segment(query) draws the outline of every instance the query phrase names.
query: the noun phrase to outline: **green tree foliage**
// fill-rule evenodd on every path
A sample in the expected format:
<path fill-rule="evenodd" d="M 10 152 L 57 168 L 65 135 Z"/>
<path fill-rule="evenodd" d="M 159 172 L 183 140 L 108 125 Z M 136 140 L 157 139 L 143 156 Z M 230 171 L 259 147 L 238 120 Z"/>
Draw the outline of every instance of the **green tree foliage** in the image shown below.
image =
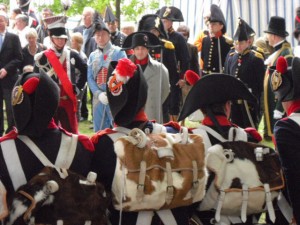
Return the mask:
<path fill-rule="evenodd" d="M 117 0 L 113 1 L 109 0 L 73 0 L 72 5 L 66 13 L 68 16 L 79 15 L 81 14 L 85 6 L 89 6 L 100 12 L 103 16 L 105 9 L 107 5 L 112 6 L 112 10 L 116 13 L 115 10 L 120 7 L 120 14 L 127 20 L 136 22 L 140 15 L 143 15 L 147 9 L 151 10 L 155 10 L 159 8 L 159 4 L 160 0 L 151 0 L 147 1 L 139 0 Z M 60 0 L 54 0 L 54 3 L 50 5 L 36 5 L 34 6 L 40 10 L 43 8 L 47 7 L 54 11 L 54 13 L 58 15 L 63 13 L 63 8 Z M 169 0 L 164 0 L 165 5 L 169 5 L 171 1 Z M 115 5 L 120 3 L 120 6 Z M 8 1 L 10 0 L 3 0 Z"/>

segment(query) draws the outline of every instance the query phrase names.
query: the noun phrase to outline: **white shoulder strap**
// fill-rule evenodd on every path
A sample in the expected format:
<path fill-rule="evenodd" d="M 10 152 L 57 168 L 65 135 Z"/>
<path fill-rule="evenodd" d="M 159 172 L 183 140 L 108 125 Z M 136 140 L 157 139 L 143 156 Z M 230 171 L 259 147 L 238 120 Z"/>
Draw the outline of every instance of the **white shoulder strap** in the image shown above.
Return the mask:
<path fill-rule="evenodd" d="M 153 128 L 152 133 L 167 133 L 167 131 L 166 127 L 162 125 L 157 123 L 153 123 Z"/>
<path fill-rule="evenodd" d="M 26 136 L 22 135 L 19 135 L 18 137 L 21 141 L 25 143 L 32 152 L 41 162 L 44 166 L 48 166 L 55 167 L 49 160 L 42 152 L 38 147 L 31 139 Z"/>
<path fill-rule="evenodd" d="M 248 140 L 247 133 L 244 131 L 245 130 L 239 127 L 231 127 L 228 134 L 228 140 L 231 141 L 246 141 Z"/>
<path fill-rule="evenodd" d="M 300 125 L 300 113 L 292 113 L 288 118 L 293 120 L 294 121 L 298 124 Z"/>
<path fill-rule="evenodd" d="M 123 127 L 116 127 L 112 129 L 117 132 L 115 133 L 107 134 L 108 138 L 109 136 L 114 143 L 118 138 L 119 138 L 123 136 L 128 135 L 131 130 L 127 128 Z"/>
<path fill-rule="evenodd" d="M 6 164 L 8 171 L 10 177 L 13 185 L 14 189 L 15 190 L 27 182 L 26 177 L 23 170 L 18 154 L 15 142 L 15 140 L 11 139 L 4 141 L 0 144 L 2 149 L 4 160 Z"/>
<path fill-rule="evenodd" d="M 64 168 L 69 169 L 73 161 L 76 151 L 76 149 L 78 141 L 78 135 L 73 134 L 70 136 L 67 135 L 62 133 L 62 138 L 61 143 L 57 157 L 55 163 L 56 166 L 60 168 Z"/>

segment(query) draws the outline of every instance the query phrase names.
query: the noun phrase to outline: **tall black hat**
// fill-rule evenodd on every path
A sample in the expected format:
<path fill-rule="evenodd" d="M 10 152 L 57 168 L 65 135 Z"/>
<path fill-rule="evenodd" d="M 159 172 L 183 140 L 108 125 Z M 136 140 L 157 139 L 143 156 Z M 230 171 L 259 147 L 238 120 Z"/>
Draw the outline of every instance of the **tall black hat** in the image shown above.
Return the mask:
<path fill-rule="evenodd" d="M 145 106 L 147 98 L 147 93 L 148 87 L 141 68 L 139 65 L 136 65 L 128 59 L 125 58 L 118 61 L 112 61 L 109 66 L 108 70 L 107 81 L 107 86 L 106 90 L 110 108 L 113 117 L 116 124 L 121 126 L 125 126 L 131 123 L 134 119 L 138 112 Z"/>
<path fill-rule="evenodd" d="M 276 66 L 276 70 L 272 73 L 270 81 L 272 89 L 276 96 L 278 100 L 283 102 L 286 101 L 294 100 L 295 99 L 300 98 L 300 78 L 299 74 L 300 68 L 300 58 L 296 57 L 294 57 L 292 63 L 292 67 L 288 67 L 288 64 L 285 58 L 281 56 L 281 57 L 278 58 Z"/>
<path fill-rule="evenodd" d="M 22 11 L 23 12 L 28 13 L 29 8 L 31 0 L 19 0 L 19 7 Z"/>
<path fill-rule="evenodd" d="M 240 19 L 238 23 L 238 25 L 233 38 L 236 41 L 247 41 L 249 38 L 249 36 L 247 32 L 247 28 L 245 23 L 244 21 Z"/>
<path fill-rule="evenodd" d="M 108 28 L 104 22 L 103 21 L 101 17 L 100 16 L 97 20 L 97 21 L 94 25 L 94 29 L 93 34 L 95 34 L 95 32 L 104 30 L 105 31 L 109 33 L 110 35 L 110 32 Z"/>
<path fill-rule="evenodd" d="M 44 19 L 44 21 L 47 25 L 47 27 L 49 31 L 49 35 L 54 37 L 61 38 L 68 38 L 68 34 L 67 36 L 65 25 L 67 21 L 67 17 L 65 16 L 51 16 L 53 17 L 48 17 Z"/>
<path fill-rule="evenodd" d="M 241 18 L 238 19 L 243 22 L 245 25 L 248 36 L 248 37 L 252 37 L 256 35 L 256 33 L 253 29 L 246 21 Z"/>
<path fill-rule="evenodd" d="M 158 16 L 162 19 L 168 19 L 172 21 L 183 22 L 184 20 L 181 10 L 173 6 L 167 7 L 168 6 L 164 6 L 157 12 Z"/>
<path fill-rule="evenodd" d="M 54 115 L 57 109 L 59 101 L 59 89 L 57 85 L 48 75 L 42 71 L 39 73 L 26 73 L 20 76 L 15 85 L 12 92 L 12 109 L 15 122 L 16 126 L 20 135 L 21 134 L 32 136 L 40 136 L 47 127 L 49 123 Z"/>
<path fill-rule="evenodd" d="M 158 37 L 153 34 L 149 32 L 143 31 L 138 31 L 140 32 L 135 32 L 126 37 L 126 38 L 124 41 L 122 48 L 125 49 L 132 49 L 138 46 L 143 46 L 147 48 L 160 47 L 161 45 L 160 41 L 159 41 Z"/>
<path fill-rule="evenodd" d="M 152 29 L 156 29 L 160 34 L 163 38 L 167 38 L 167 34 L 165 30 L 162 22 L 158 15 L 154 14 L 146 14 L 148 15 L 144 15 L 139 22 L 138 27 L 138 31 L 146 31 L 150 32 Z"/>
<path fill-rule="evenodd" d="M 215 104 L 220 104 L 225 103 L 230 100 L 236 100 L 243 99 L 252 102 L 257 103 L 257 99 L 255 97 L 248 89 L 244 83 L 233 76 L 222 74 L 213 74 L 206 76 L 202 77 L 191 89 L 186 99 L 179 117 L 179 122 L 185 118 L 198 109 L 209 106 Z"/>
<path fill-rule="evenodd" d="M 213 4 L 212 3 L 210 10 L 210 16 L 208 20 L 210 21 L 208 22 L 219 22 L 223 24 L 222 34 L 226 33 L 226 23 L 225 18 L 222 11 L 221 10 L 217 5 Z"/>
<path fill-rule="evenodd" d="M 289 34 L 286 30 L 286 26 L 285 19 L 281 17 L 277 16 L 274 16 L 270 18 L 270 23 L 269 21 L 268 29 L 265 31 L 263 32 L 273 34 L 281 37 L 285 37 L 289 35 Z"/>
<path fill-rule="evenodd" d="M 112 22 L 117 21 L 117 19 L 110 8 L 107 6 L 105 11 L 104 22 Z"/>

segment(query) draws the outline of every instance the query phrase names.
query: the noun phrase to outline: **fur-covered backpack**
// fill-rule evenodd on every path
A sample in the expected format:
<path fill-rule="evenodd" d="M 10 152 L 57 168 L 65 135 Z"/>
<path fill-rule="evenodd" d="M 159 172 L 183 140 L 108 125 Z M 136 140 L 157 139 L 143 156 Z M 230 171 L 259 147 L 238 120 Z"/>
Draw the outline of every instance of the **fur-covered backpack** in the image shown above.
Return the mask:
<path fill-rule="evenodd" d="M 19 187 L 15 194 L 12 202 L 9 208 L 10 213 L 6 220 L 6 225 L 19 224 L 35 224 L 36 222 L 40 224 L 67 225 L 71 225 L 76 224 L 103 225 L 107 223 L 106 213 L 109 202 L 105 192 L 104 187 L 100 183 L 96 182 L 96 173 L 90 172 L 86 178 L 67 169 L 57 169 L 53 167 L 45 167 L 39 174 L 35 176 L 26 184 Z"/>
<path fill-rule="evenodd" d="M 220 143 L 209 148 L 206 157 L 206 165 L 209 172 L 214 174 L 214 180 L 210 185 L 204 198 L 199 207 L 200 212 L 212 209 L 216 209 L 215 218 L 218 222 L 221 215 L 230 216 L 240 216 L 244 223 L 248 215 L 259 213 L 267 210 L 269 214 L 270 219 L 274 221 L 275 217 L 272 201 L 278 197 L 280 190 L 284 188 L 284 184 L 283 175 L 278 155 L 274 150 L 266 146 L 254 143 L 242 141 L 233 141 Z"/>
<path fill-rule="evenodd" d="M 201 136 L 194 134 L 188 134 L 187 129 L 183 129 L 183 133 L 174 134 L 166 133 L 156 133 L 146 134 L 138 128 L 133 128 L 128 136 L 124 136 L 117 139 L 114 144 L 115 152 L 117 156 L 117 162 L 112 187 L 113 199 L 114 207 L 121 211 L 132 211 L 153 210 L 170 209 L 182 206 L 186 206 L 202 200 L 204 196 L 207 176 L 204 161 L 204 146 Z"/>

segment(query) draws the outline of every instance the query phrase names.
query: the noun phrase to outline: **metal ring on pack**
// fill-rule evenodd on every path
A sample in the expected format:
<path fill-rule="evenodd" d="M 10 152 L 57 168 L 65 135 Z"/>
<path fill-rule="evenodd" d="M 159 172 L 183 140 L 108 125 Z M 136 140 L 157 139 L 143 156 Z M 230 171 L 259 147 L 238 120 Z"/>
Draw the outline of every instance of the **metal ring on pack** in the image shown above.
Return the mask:
<path fill-rule="evenodd" d="M 234 159 L 234 152 L 230 149 L 224 149 L 224 154 L 226 158 L 227 162 L 232 162 Z"/>

